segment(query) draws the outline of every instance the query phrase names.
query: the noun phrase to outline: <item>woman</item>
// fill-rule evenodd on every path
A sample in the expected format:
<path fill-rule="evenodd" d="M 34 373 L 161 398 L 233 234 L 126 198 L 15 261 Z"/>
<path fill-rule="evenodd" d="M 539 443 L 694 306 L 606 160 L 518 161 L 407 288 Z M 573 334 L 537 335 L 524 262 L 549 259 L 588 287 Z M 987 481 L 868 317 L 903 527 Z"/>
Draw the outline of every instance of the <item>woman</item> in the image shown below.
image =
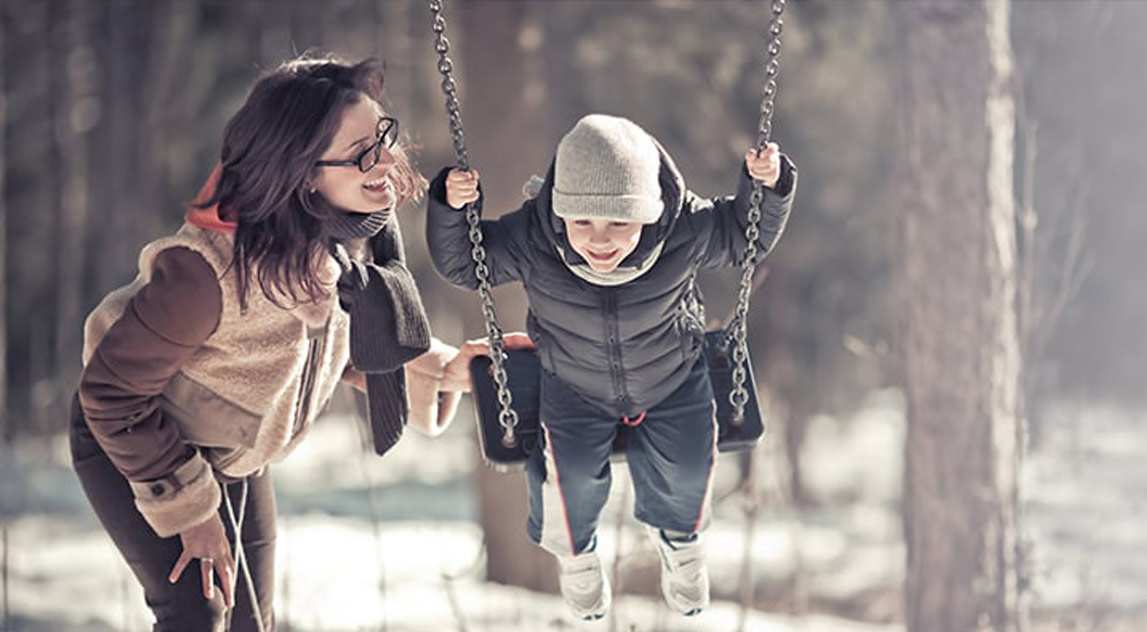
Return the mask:
<path fill-rule="evenodd" d="M 467 390 L 466 363 L 484 345 L 469 343 L 460 351 L 431 338 L 413 280 L 404 266 L 394 209 L 421 195 L 425 185 L 398 143 L 398 121 L 379 106 L 383 79 L 376 64 L 312 58 L 289 61 L 260 80 L 225 129 L 220 163 L 190 209 L 183 228 L 142 248 L 136 281 L 109 294 L 86 321 L 83 373 L 71 422 L 72 460 L 93 508 L 137 577 L 157 620 L 154 630 L 271 630 L 276 503 L 267 466 L 292 451 L 342 379 L 368 391 L 376 448 L 381 452 L 395 441 L 409 409 L 409 422 L 433 436 L 451 419 L 458 392 Z"/>

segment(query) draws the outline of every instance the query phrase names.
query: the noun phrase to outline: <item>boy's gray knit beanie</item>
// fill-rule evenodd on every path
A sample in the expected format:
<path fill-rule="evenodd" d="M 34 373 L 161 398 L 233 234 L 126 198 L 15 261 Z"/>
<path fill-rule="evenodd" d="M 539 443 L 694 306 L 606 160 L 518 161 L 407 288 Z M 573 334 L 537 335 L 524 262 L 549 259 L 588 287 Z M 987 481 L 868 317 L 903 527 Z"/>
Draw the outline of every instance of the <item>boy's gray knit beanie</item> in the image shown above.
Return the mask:
<path fill-rule="evenodd" d="M 552 200 L 553 211 L 559 217 L 573 219 L 602 219 L 646 224 L 656 222 L 661 215 L 663 206 L 658 178 L 660 167 L 660 153 L 652 138 L 640 127 L 628 119 L 600 114 L 584 116 L 561 140 L 557 149 Z"/>

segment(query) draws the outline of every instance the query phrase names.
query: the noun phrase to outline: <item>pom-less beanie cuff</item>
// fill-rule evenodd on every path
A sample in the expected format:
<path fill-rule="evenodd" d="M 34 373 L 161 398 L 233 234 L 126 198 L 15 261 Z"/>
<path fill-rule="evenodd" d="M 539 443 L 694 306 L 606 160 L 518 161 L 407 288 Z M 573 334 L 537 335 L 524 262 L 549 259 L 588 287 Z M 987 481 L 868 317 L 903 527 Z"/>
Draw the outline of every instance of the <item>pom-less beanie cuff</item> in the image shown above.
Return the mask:
<path fill-rule="evenodd" d="M 567 194 L 554 189 L 552 193 L 552 204 L 555 215 L 567 219 L 606 219 L 612 221 L 622 221 L 646 224 L 654 223 L 660 218 L 664 205 L 660 198 L 655 199 L 639 195 L 603 195 Z"/>

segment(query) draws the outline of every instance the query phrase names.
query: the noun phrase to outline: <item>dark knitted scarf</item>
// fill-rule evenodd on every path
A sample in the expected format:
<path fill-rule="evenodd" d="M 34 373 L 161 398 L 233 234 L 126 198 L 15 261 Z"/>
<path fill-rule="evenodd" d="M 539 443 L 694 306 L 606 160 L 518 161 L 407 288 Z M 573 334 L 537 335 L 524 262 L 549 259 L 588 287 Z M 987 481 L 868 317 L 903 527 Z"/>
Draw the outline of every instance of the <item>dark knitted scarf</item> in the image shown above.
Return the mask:
<path fill-rule="evenodd" d="M 330 251 L 339 263 L 342 273 L 338 282 L 339 304 L 350 314 L 350 351 L 353 366 L 366 374 L 368 411 L 376 452 L 381 455 L 399 440 L 408 415 L 403 364 L 429 350 L 431 334 L 428 320 L 412 275 L 406 266 L 398 224 L 389 211 L 365 214 L 335 211 L 323 225 L 329 237 Z M 369 247 L 369 255 L 366 261 L 354 258 L 348 253 L 363 245 L 364 239 Z"/>

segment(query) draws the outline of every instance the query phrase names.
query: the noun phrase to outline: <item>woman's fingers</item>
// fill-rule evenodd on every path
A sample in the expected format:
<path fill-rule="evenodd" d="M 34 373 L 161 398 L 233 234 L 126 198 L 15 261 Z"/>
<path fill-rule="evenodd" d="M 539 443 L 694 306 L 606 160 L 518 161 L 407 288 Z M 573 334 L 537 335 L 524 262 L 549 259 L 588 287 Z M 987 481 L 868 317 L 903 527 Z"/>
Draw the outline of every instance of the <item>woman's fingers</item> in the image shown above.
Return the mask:
<path fill-rule="evenodd" d="M 489 355 L 490 349 L 487 337 L 468 341 L 462 344 L 455 355 L 446 363 L 440 389 L 446 391 L 470 392 L 471 388 L 469 369 L 469 364 L 472 358 L 478 355 Z M 534 349 L 535 345 L 526 333 L 518 332 L 510 332 L 503 335 L 504 347 L 509 350 L 516 349 Z"/>
<path fill-rule="evenodd" d="M 210 600 L 214 598 L 214 580 L 215 570 L 219 569 L 219 577 L 225 603 L 228 608 L 234 607 L 234 596 L 235 574 L 234 563 L 231 559 L 229 552 L 223 551 L 218 562 L 213 558 L 208 557 L 200 558 L 201 582 L 204 598 Z M 168 577 L 170 583 L 177 582 L 194 557 L 184 549 Z"/>
<path fill-rule="evenodd" d="M 214 598 L 214 571 L 213 560 L 206 558 L 200 560 L 201 576 L 204 596 L 208 601 Z"/>
<path fill-rule="evenodd" d="M 178 581 L 191 561 L 198 558 L 200 566 L 201 586 L 205 598 L 209 600 L 214 598 L 215 574 L 218 570 L 220 583 L 223 590 L 223 600 L 228 608 L 233 607 L 236 566 L 222 521 L 218 514 L 214 514 L 203 522 L 193 526 L 180 533 L 183 549 L 168 578 L 171 583 Z"/>
<path fill-rule="evenodd" d="M 185 549 L 181 554 L 168 577 L 170 583 L 176 583 L 181 576 L 184 570 L 193 558 L 189 552 Z"/>
<path fill-rule="evenodd" d="M 518 332 L 512 332 L 504 334 L 505 349 L 535 349 L 536 346 L 526 333 Z"/>
<path fill-rule="evenodd" d="M 220 582 L 223 592 L 223 596 L 225 604 L 229 609 L 234 607 L 234 598 L 235 574 L 234 563 L 228 560 L 219 568 Z"/>
<path fill-rule="evenodd" d="M 526 333 L 522 332 L 508 332 L 503 334 L 504 349 L 534 349 L 536 346 Z M 489 346 L 487 338 L 482 338 L 465 342 L 461 348 L 460 352 L 465 355 L 472 357 L 475 355 L 489 355 Z"/>
<path fill-rule="evenodd" d="M 445 391 L 469 392 L 471 388 L 469 369 L 470 360 L 475 356 L 488 354 L 488 348 L 482 341 L 468 341 L 461 346 L 454 355 L 445 365 L 439 389 Z"/>

